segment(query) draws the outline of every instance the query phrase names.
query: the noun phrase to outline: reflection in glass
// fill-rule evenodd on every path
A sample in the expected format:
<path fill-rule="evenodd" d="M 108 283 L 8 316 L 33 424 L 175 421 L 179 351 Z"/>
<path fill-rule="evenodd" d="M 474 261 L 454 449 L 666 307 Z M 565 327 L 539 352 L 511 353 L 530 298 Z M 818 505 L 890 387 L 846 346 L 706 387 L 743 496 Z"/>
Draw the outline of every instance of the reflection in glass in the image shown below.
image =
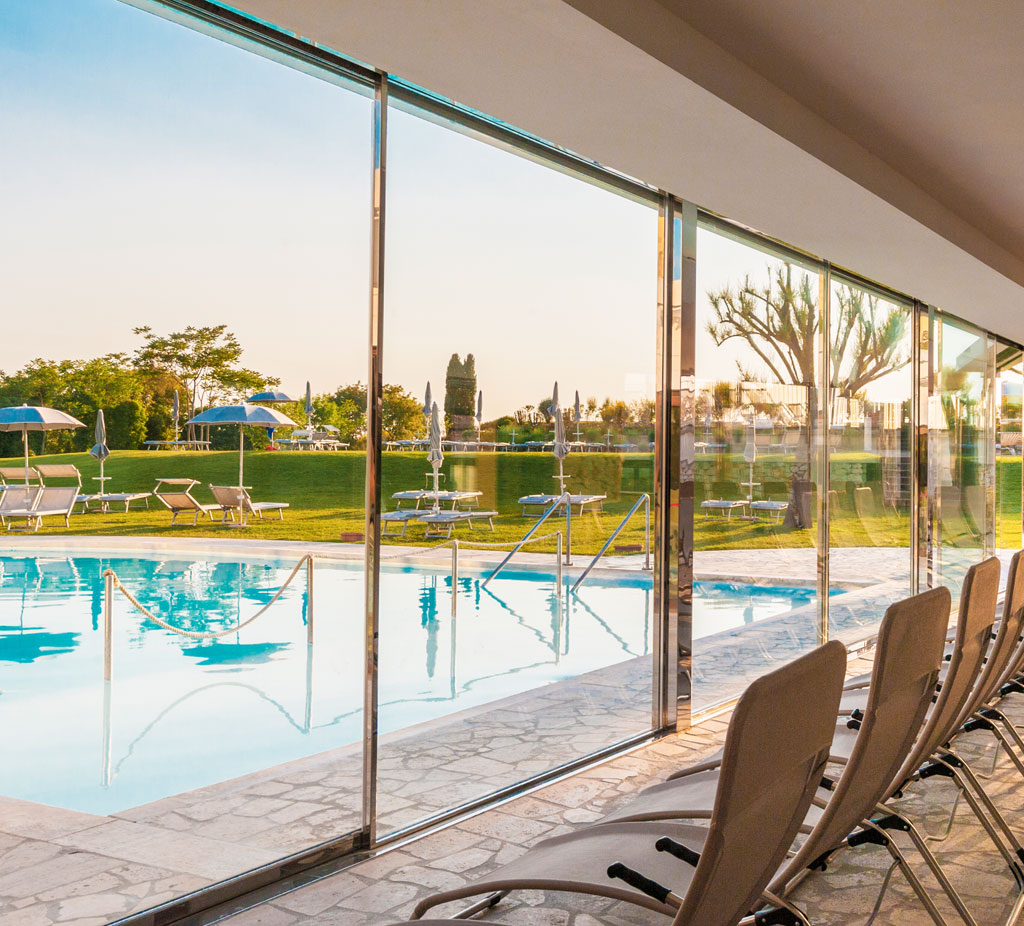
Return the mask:
<path fill-rule="evenodd" d="M 1002 550 L 1019 550 L 1022 546 L 1022 481 L 1021 470 L 1022 448 L 1022 386 L 1024 382 L 1024 368 L 1020 349 L 1000 342 L 997 346 L 997 381 L 998 411 L 996 441 L 996 548 Z"/>
<path fill-rule="evenodd" d="M 912 308 L 889 301 L 854 284 L 833 277 L 830 308 L 831 370 L 829 449 L 830 484 L 829 491 L 829 588 L 850 591 L 850 596 L 830 606 L 830 635 L 850 642 L 873 632 L 889 604 L 910 594 L 910 537 L 912 486 L 911 451 L 912 334 Z"/>
<path fill-rule="evenodd" d="M 932 519 L 928 561 L 930 586 L 945 584 L 956 591 L 967 568 L 995 550 L 995 342 L 992 337 L 961 322 L 933 313 L 931 319 L 931 339 L 932 387 L 927 406 L 928 435 L 927 468 L 929 503 Z"/>
<path fill-rule="evenodd" d="M 385 412 L 382 475 L 385 558 L 407 551 L 410 569 L 427 563 L 438 572 L 413 590 L 398 571 L 382 574 L 382 614 L 397 617 L 380 635 L 381 731 L 378 782 L 379 833 L 400 829 L 648 730 L 651 716 L 650 573 L 645 571 L 645 495 L 652 492 L 657 229 L 657 211 L 515 154 L 401 103 L 390 108 L 385 333 Z M 453 603 L 451 549 L 423 557 L 424 547 L 458 539 L 459 573 Z M 491 573 L 532 528 L 531 541 L 490 581 Z M 612 543 L 575 593 L 569 589 L 608 540 Z M 389 703 L 383 692 L 402 688 L 409 696 Z M 389 401 L 409 414 L 388 417 Z M 556 564 L 558 532 L 563 548 L 561 571 Z M 639 501 L 618 537 L 612 534 Z"/>
<path fill-rule="evenodd" d="M 751 604 L 747 621 L 706 608 L 710 599 L 694 594 L 694 703 L 697 710 L 740 692 L 750 680 L 818 643 L 816 519 L 820 450 L 819 328 L 821 324 L 818 273 L 704 228 L 698 229 L 696 374 L 697 378 L 695 482 L 695 576 L 698 583 L 734 582 L 742 597 L 751 599 L 758 584 L 781 582 L 800 591 L 799 595 L 772 598 L 785 604 L 763 615 Z"/>

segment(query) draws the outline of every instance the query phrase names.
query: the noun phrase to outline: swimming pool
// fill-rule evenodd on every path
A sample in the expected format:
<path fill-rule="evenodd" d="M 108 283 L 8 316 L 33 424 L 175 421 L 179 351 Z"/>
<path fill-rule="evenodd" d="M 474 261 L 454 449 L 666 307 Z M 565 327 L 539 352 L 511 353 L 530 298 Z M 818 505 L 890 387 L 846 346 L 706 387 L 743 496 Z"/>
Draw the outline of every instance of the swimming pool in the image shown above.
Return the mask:
<path fill-rule="evenodd" d="M 314 644 L 308 647 L 306 586 L 300 577 L 264 615 L 244 630 L 213 641 L 186 638 L 153 624 L 115 595 L 112 683 L 103 683 L 103 571 L 111 567 L 145 606 L 179 628 L 200 632 L 231 628 L 272 598 L 295 562 L 156 555 L 143 557 L 0 554 L 0 721 L 5 747 L 0 769 L 0 794 L 96 813 L 110 813 L 360 741 L 363 691 L 363 572 L 360 564 L 318 559 L 315 571 Z M 457 584 L 458 615 L 450 617 L 451 581 L 445 571 L 397 565 L 382 572 L 378 727 L 384 734 L 649 654 L 652 594 L 650 575 L 629 574 L 591 579 L 578 597 L 558 597 L 552 574 L 509 570 L 484 589 L 480 575 L 464 570 Z M 695 587 L 695 637 L 770 617 L 814 600 L 810 589 L 697 583 Z"/>

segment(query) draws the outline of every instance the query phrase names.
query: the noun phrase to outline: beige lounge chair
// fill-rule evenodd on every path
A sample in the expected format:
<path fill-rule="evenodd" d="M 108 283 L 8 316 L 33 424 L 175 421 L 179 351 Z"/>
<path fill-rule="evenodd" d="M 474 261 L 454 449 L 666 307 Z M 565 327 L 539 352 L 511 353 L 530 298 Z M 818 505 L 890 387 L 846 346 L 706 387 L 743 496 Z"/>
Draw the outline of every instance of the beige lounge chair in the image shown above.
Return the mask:
<path fill-rule="evenodd" d="M 4 520 L 19 520 L 23 518 L 33 531 L 37 531 L 44 517 L 64 517 L 66 527 L 70 527 L 70 518 L 78 498 L 80 486 L 67 486 L 55 487 L 45 486 L 40 489 L 33 505 L 29 507 L 3 511 Z M 9 487 L 6 494 L 19 495 L 18 487 Z M 7 529 L 12 530 L 14 525 L 7 523 Z"/>
<path fill-rule="evenodd" d="M 839 848 L 871 842 L 885 847 L 935 922 L 942 922 L 931 897 L 891 838 L 874 820 L 879 803 L 889 796 L 920 732 L 934 693 L 940 667 L 951 605 L 950 591 L 942 586 L 890 605 L 879 629 L 872 680 L 857 734 L 847 728 L 845 717 L 837 727 L 835 736 L 854 735 L 855 740 L 838 779 L 820 788 L 804 829 L 810 833 L 772 880 L 768 890 L 783 897 L 803 877 L 807 869 L 822 864 Z M 616 825 L 621 821 L 697 819 L 712 814 L 712 799 L 720 774 L 718 759 L 681 771 L 664 783 L 647 789 L 597 826 Z"/>
<path fill-rule="evenodd" d="M 169 479 L 158 479 L 153 493 L 172 513 L 172 525 L 176 522 L 176 518 L 182 514 L 193 514 L 193 526 L 197 524 L 199 515 L 204 514 L 213 521 L 213 512 L 222 512 L 223 519 L 227 517 L 220 504 L 204 504 L 199 502 L 192 496 L 191 491 L 193 487 L 200 484 L 199 480 L 184 478 L 173 478 Z"/>
<path fill-rule="evenodd" d="M 753 909 L 762 907 L 765 886 L 784 860 L 825 766 L 846 659 L 845 647 L 835 640 L 753 682 L 738 702 L 730 722 L 709 826 L 656 822 L 602 824 L 543 841 L 516 860 L 502 866 L 481 881 L 433 895 L 415 906 L 414 919 L 441 903 L 482 894 L 492 895 L 459 914 L 461 918 L 493 906 L 510 891 L 532 889 L 587 893 L 630 902 L 673 916 L 679 926 L 734 926 Z"/>
<path fill-rule="evenodd" d="M 0 487 L 0 524 L 6 526 L 8 518 L 12 516 L 12 512 L 16 511 L 21 512 L 34 509 L 43 487 L 37 484 L 31 484 L 26 488 L 24 484 L 9 483 Z"/>
<path fill-rule="evenodd" d="M 265 512 L 277 511 L 279 515 L 279 520 L 283 520 L 283 510 L 289 507 L 289 503 L 273 502 L 253 502 L 246 488 L 241 488 L 234 486 L 217 486 L 210 484 L 209 487 L 218 505 L 226 516 L 236 511 L 241 511 L 243 519 L 248 514 L 256 515 L 261 521 Z"/>

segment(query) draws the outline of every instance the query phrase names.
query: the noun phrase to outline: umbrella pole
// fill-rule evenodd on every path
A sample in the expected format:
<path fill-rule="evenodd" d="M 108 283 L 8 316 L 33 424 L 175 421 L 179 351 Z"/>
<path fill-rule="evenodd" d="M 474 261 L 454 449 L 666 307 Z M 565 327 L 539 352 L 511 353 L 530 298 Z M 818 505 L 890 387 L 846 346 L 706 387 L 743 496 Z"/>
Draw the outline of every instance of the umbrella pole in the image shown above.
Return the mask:
<path fill-rule="evenodd" d="M 29 451 L 28 444 L 27 429 L 23 429 L 24 460 L 24 480 L 26 496 L 27 501 L 29 486 Z"/>
<path fill-rule="evenodd" d="M 244 493 L 243 480 L 244 454 L 244 425 L 240 425 L 239 440 L 239 492 L 238 496 L 239 510 L 239 524 L 244 526 L 243 491 Z"/>
<path fill-rule="evenodd" d="M 439 466 L 435 463 L 432 464 L 433 472 L 433 512 L 436 513 L 440 510 L 439 501 Z"/>

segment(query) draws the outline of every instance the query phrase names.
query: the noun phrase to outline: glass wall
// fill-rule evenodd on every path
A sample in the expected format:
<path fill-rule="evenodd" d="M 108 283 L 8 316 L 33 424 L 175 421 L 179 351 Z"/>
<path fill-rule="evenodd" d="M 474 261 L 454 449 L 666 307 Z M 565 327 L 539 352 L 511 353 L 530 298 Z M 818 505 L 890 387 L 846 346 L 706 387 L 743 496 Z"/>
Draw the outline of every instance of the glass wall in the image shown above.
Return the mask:
<path fill-rule="evenodd" d="M 996 513 L 995 540 L 997 550 L 1018 550 L 1022 548 L 1022 515 L 1021 508 L 1022 488 L 1021 465 L 1022 449 L 1021 445 L 1022 389 L 1024 382 L 1024 371 L 1021 348 L 1001 342 L 997 342 L 997 384 L 998 410 L 996 440 Z"/>
<path fill-rule="evenodd" d="M 829 500 L 829 634 L 850 643 L 873 632 L 889 604 L 910 594 L 912 499 L 913 493 L 912 444 L 912 306 L 898 303 L 834 274 L 830 289 Z"/>
<path fill-rule="evenodd" d="M 381 607 L 378 826 L 382 835 L 649 730 L 651 710 L 651 581 L 645 525 L 652 485 L 658 210 L 536 162 L 406 104 L 389 108 L 383 479 L 385 540 Z M 608 540 L 611 544 L 579 589 L 573 585 Z M 491 575 L 527 534 L 531 539 L 492 580 Z M 454 577 L 449 538 L 458 542 L 458 576 Z M 408 411 L 400 420 L 387 416 L 388 401 Z"/>
<path fill-rule="evenodd" d="M 1021 545 L 1021 350 L 718 219 L 563 152 L 398 82 L 381 108 L 390 79 L 231 13 L 198 32 L 111 0 L 25 0 L 0 10 L 0 30 L 14 50 L 1 70 L 0 245 L 9 259 L 1 285 L 13 318 L 0 341 L 0 408 L 46 405 L 78 418 L 66 431 L 0 433 L 0 507 L 46 492 L 75 502 L 69 523 L 5 517 L 0 559 L 0 720 L 9 744 L 0 768 L 0 800 L 61 833 L 60 857 L 139 845 L 146 886 L 118 883 L 109 915 L 122 916 L 286 858 L 289 872 L 383 839 L 644 734 L 668 715 L 669 673 L 693 668 L 680 690 L 694 712 L 738 695 L 749 681 L 831 636 L 852 642 L 871 634 L 887 604 L 918 586 L 956 585 L 972 561 Z M 368 402 L 381 403 L 382 443 L 368 446 Z M 380 555 L 366 489 L 381 486 Z M 369 331 L 371 292 L 384 325 Z M 655 462 L 666 490 L 652 500 Z M 690 534 L 695 580 L 688 604 Z M 656 384 L 656 344 L 666 373 Z"/>
<path fill-rule="evenodd" d="M 113 918 L 261 866 L 361 827 L 364 436 L 371 168 L 372 88 L 313 67 L 292 68 L 235 37 L 228 43 L 115 1 L 3 3 L 0 109 L 4 334 L 0 341 L 0 406 L 43 405 L 72 415 L 83 426 L 27 434 L 28 472 L 21 432 L 0 433 L 0 495 L 11 501 L 43 482 L 49 499 L 75 500 L 70 519 L 44 518 L 41 525 L 6 519 L 0 556 L 0 728 L 6 732 L 0 791 L 69 836 L 62 854 L 120 852 L 119 859 L 156 866 L 122 883 L 103 910 Z M 237 407 L 210 426 L 202 416 L 270 389 L 285 393 L 248 408 L 262 426 L 241 427 Z M 108 568 L 141 608 L 104 581 Z M 324 553 L 311 568 L 300 560 L 308 552 Z M 242 506 L 238 486 L 244 486 L 255 507 Z"/>
<path fill-rule="evenodd" d="M 694 492 L 693 697 L 695 711 L 735 694 L 747 681 L 818 644 L 820 627 L 818 580 L 817 515 L 823 446 L 820 367 L 822 310 L 819 273 L 812 267 L 705 227 L 697 235 L 696 383 Z"/>
<path fill-rule="evenodd" d="M 995 388 L 996 341 L 991 335 L 934 311 L 929 316 L 930 334 L 931 380 L 927 412 L 928 432 L 927 477 L 931 532 L 928 547 L 926 586 L 948 585 L 955 593 L 966 569 L 995 550 L 995 410 L 997 403 Z"/>

